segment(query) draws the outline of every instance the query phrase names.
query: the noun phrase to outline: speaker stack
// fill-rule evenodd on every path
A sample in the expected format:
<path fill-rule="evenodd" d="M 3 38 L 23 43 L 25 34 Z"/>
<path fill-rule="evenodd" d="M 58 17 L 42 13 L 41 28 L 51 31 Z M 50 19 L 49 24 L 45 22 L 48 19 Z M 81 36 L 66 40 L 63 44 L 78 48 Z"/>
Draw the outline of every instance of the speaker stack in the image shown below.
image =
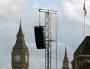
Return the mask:
<path fill-rule="evenodd" d="M 45 49 L 46 48 L 45 45 L 45 43 L 46 45 L 45 40 L 44 27 L 42 26 L 35 26 L 34 28 L 35 38 L 37 49 Z"/>

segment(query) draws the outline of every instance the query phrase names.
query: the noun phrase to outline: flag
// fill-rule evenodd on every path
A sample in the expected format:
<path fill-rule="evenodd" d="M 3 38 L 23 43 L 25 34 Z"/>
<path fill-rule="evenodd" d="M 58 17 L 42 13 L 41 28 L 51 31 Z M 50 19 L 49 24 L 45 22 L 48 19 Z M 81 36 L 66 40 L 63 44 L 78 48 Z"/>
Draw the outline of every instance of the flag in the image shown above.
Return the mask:
<path fill-rule="evenodd" d="M 84 14 L 86 17 L 87 12 L 85 4 L 85 0 L 84 1 L 83 10 L 84 10 Z"/>

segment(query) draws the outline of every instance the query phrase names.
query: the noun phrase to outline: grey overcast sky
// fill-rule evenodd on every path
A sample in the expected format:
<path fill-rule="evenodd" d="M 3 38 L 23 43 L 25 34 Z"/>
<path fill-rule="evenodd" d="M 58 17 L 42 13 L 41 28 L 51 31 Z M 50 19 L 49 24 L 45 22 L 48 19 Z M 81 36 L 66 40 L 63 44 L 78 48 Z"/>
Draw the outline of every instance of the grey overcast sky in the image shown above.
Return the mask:
<path fill-rule="evenodd" d="M 83 23 L 84 19 L 83 15 L 83 0 L 0 0 L 0 69 L 12 69 L 11 64 L 11 55 L 12 49 L 16 41 L 16 35 L 18 31 L 20 22 L 20 17 L 22 21 L 22 26 L 23 32 L 25 36 L 26 45 L 28 46 L 30 55 L 30 62 L 29 69 L 40 69 L 40 68 L 44 69 L 44 50 L 37 50 L 35 45 L 34 30 L 34 26 L 38 25 L 38 9 L 40 8 L 44 8 L 48 9 L 57 10 L 58 12 L 58 20 L 56 20 L 56 17 L 53 21 L 53 29 L 51 30 L 54 30 L 55 28 L 54 27 L 56 24 L 55 22 L 59 23 L 58 24 L 58 69 L 61 69 L 62 67 L 62 62 L 64 54 L 64 50 L 65 46 L 67 47 L 68 55 L 71 64 L 71 59 L 72 61 L 74 51 L 75 51 L 84 38 L 83 28 L 84 30 Z M 89 14 L 90 10 L 89 8 L 90 6 L 90 1 L 88 0 L 86 0 L 86 7 L 87 11 L 86 22 L 86 29 L 85 27 L 86 32 L 85 35 L 90 35 L 90 12 Z M 55 43 L 53 43 L 52 46 L 52 61 L 53 69 L 55 68 Z M 53 33 L 55 33 L 54 31 Z M 71 68 L 71 65 L 70 66 Z"/>

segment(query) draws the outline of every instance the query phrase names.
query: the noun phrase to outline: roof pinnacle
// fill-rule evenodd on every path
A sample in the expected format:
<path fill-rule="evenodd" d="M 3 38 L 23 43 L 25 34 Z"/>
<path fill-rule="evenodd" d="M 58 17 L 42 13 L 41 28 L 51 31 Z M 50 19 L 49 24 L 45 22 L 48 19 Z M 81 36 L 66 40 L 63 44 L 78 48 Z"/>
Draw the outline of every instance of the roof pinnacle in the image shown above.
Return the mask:
<path fill-rule="evenodd" d="M 62 69 L 69 69 L 69 63 L 67 55 L 67 50 L 65 45 L 65 52 L 63 61 L 63 65 Z"/>
<path fill-rule="evenodd" d="M 21 18 L 20 21 L 20 25 L 19 30 L 17 35 L 23 35 L 21 24 Z"/>
<path fill-rule="evenodd" d="M 65 56 L 67 56 L 67 50 L 65 45 Z"/>

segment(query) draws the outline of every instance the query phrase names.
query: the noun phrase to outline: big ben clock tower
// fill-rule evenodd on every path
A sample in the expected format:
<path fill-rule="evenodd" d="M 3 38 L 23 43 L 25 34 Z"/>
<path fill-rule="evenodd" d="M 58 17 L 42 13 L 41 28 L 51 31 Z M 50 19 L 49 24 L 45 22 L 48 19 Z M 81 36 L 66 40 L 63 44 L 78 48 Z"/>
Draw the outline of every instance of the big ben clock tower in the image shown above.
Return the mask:
<path fill-rule="evenodd" d="M 17 39 L 12 51 L 12 69 L 28 69 L 29 65 L 29 52 L 24 40 L 24 37 L 21 26 L 21 20 L 20 23 L 20 27 L 17 35 Z"/>

